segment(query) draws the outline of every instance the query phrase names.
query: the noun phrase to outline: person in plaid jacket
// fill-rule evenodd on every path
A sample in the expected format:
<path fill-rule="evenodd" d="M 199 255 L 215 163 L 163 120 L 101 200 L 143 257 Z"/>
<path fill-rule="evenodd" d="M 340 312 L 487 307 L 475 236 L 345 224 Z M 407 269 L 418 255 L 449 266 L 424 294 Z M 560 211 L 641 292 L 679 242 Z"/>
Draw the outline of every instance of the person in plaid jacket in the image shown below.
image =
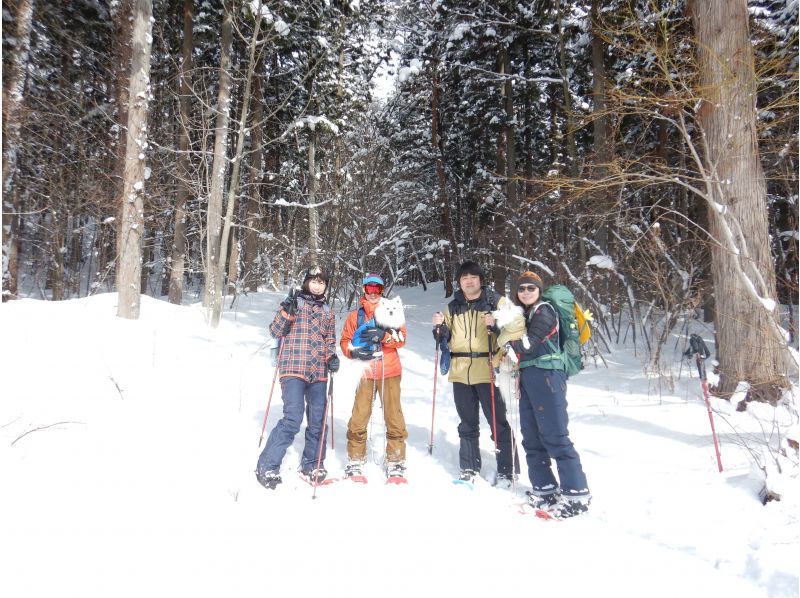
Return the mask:
<path fill-rule="evenodd" d="M 280 468 L 285 453 L 299 431 L 305 414 L 308 420 L 305 435 L 305 444 L 301 460 L 301 475 L 311 482 L 320 483 L 328 475 L 323 465 L 325 454 L 325 441 L 321 438 L 327 401 L 326 390 L 328 374 L 339 370 L 339 362 L 335 347 L 335 317 L 324 297 L 328 284 L 328 275 L 317 265 L 306 270 L 301 291 L 296 295 L 294 288 L 283 302 L 270 327 L 271 336 L 281 342 L 277 363 L 282 388 L 283 416 L 274 427 L 258 460 L 255 478 L 266 488 L 273 489 L 281 483 Z M 322 455 L 318 455 L 321 446 Z"/>

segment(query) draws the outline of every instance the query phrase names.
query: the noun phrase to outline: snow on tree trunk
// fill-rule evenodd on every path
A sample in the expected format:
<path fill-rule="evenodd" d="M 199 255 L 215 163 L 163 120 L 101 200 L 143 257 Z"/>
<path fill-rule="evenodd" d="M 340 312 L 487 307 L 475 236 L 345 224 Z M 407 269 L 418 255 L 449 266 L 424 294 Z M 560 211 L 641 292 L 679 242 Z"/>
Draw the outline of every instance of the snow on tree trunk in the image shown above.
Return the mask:
<path fill-rule="evenodd" d="M 219 72 L 219 88 L 217 97 L 214 154 L 212 166 L 211 183 L 207 211 L 206 276 L 205 281 L 204 306 L 213 310 L 215 295 L 222 286 L 218 282 L 220 255 L 219 255 L 224 187 L 227 162 L 227 142 L 229 125 L 231 81 L 232 16 L 227 8 L 224 12 L 221 31 L 221 54 Z"/>
<path fill-rule="evenodd" d="M 739 381 L 746 381 L 752 384 L 751 398 L 777 398 L 777 389 L 786 385 L 786 365 L 780 339 L 776 335 L 776 295 L 775 274 L 769 243 L 765 181 L 759 157 L 756 123 L 756 80 L 752 47 L 750 41 L 746 0 L 698 0 L 694 3 L 693 16 L 696 34 L 699 75 L 699 92 L 703 100 L 698 112 L 698 120 L 705 143 L 705 155 L 714 205 L 709 207 L 710 229 L 715 239 L 733 239 L 728 245 L 715 243 L 712 247 L 712 271 L 715 289 L 717 346 L 721 376 L 718 391 L 725 396 L 733 393 Z"/>
<path fill-rule="evenodd" d="M 17 278 L 18 246 L 17 230 L 19 206 L 17 200 L 17 190 L 14 185 L 14 177 L 17 167 L 21 125 L 20 109 L 22 105 L 24 86 L 30 52 L 30 35 L 34 4 L 33 0 L 20 0 L 17 4 L 15 17 L 16 25 L 14 33 L 16 42 L 4 80 L 3 93 L 3 139 L 2 151 L 3 163 L 2 168 L 3 184 L 2 235 L 3 241 L 2 258 L 3 302 L 17 296 Z"/>
<path fill-rule="evenodd" d="M 193 0 L 184 0 L 183 17 L 184 15 L 183 32 L 182 57 L 180 69 L 180 92 L 179 105 L 180 109 L 178 170 L 180 179 L 177 188 L 169 288 L 169 302 L 180 305 L 182 301 L 183 280 L 185 265 L 186 243 L 186 204 L 191 194 L 189 178 L 190 174 L 190 166 L 189 153 L 190 149 L 189 126 L 192 58 L 193 38 Z"/>
<path fill-rule="evenodd" d="M 147 147 L 147 126 L 151 47 L 152 43 L 151 28 L 152 0 L 135 0 L 133 7 L 132 52 L 130 76 L 126 155 L 122 195 L 120 199 L 121 209 L 121 221 L 119 225 L 120 247 L 119 264 L 117 275 L 118 305 L 117 316 L 138 320 L 140 306 L 140 293 L 139 288 L 142 263 L 142 238 L 144 225 L 143 208 L 145 169 L 145 158 Z"/>

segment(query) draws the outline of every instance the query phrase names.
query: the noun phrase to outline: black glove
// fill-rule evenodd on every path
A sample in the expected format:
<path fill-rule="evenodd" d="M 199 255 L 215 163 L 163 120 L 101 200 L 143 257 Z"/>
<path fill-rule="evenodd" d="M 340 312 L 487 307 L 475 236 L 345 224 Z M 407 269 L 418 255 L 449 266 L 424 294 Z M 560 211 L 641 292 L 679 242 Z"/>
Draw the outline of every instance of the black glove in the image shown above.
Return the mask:
<path fill-rule="evenodd" d="M 295 289 L 292 289 L 284 300 L 281 302 L 280 307 L 290 316 L 295 316 L 297 309 L 297 298 L 295 294 Z"/>
<path fill-rule="evenodd" d="M 435 340 L 445 342 L 449 341 L 450 336 L 450 332 L 448 328 L 445 324 L 441 324 L 438 326 L 434 326 L 432 333 Z"/>
<path fill-rule="evenodd" d="M 339 369 L 340 365 L 340 361 L 337 355 L 333 355 L 328 359 L 327 364 L 328 371 L 331 373 L 336 373 Z"/>
<path fill-rule="evenodd" d="M 372 344 L 378 344 L 382 343 L 386 333 L 385 329 L 378 327 L 374 328 L 370 328 L 365 330 L 361 333 L 361 339 L 367 343 Z"/>
<path fill-rule="evenodd" d="M 374 351 L 368 345 L 361 347 L 354 347 L 351 351 L 351 358 L 356 359 L 367 361 L 372 359 L 374 355 Z"/>

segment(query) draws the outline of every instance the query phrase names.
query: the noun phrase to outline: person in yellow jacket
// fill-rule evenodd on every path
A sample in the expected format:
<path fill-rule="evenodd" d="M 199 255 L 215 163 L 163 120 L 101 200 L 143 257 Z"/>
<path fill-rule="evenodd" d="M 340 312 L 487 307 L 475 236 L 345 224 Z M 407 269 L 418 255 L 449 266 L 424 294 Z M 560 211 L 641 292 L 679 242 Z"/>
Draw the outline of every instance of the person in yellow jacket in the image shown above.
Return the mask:
<path fill-rule="evenodd" d="M 493 387 L 493 374 L 490 364 L 490 356 L 498 352 L 496 341 L 497 330 L 491 312 L 509 300 L 485 286 L 485 276 L 482 268 L 475 261 L 465 261 L 459 266 L 456 276 L 459 287 L 444 313 L 436 312 L 433 316 L 434 336 L 440 341 L 448 343 L 451 357 L 448 379 L 452 383 L 454 400 L 460 420 L 458 430 L 460 441 L 459 461 L 461 481 L 472 482 L 480 472 L 482 463 L 479 445 L 480 428 L 479 407 L 482 411 L 490 426 L 493 441 L 496 435 L 497 484 L 509 488 L 514 474 L 519 473 L 519 465 L 513 445 L 512 431 L 507 418 L 505 401 L 498 389 Z"/>
<path fill-rule="evenodd" d="M 360 301 L 360 307 L 349 314 L 342 331 L 340 341 L 342 352 L 347 358 L 365 361 L 364 371 L 356 391 L 353 408 L 347 431 L 348 464 L 345 470 L 346 476 L 359 479 L 363 478 L 363 465 L 366 459 L 367 428 L 371 415 L 374 395 L 379 395 L 382 401 L 386 430 L 386 476 L 393 478 L 404 477 L 407 430 L 400 402 L 400 387 L 402 368 L 397 350 L 405 345 L 406 327 L 402 326 L 394 335 L 381 328 L 370 325 L 384 290 L 384 280 L 378 275 L 370 272 L 362 280 L 364 293 Z M 356 335 L 360 338 L 358 345 L 352 344 Z"/>

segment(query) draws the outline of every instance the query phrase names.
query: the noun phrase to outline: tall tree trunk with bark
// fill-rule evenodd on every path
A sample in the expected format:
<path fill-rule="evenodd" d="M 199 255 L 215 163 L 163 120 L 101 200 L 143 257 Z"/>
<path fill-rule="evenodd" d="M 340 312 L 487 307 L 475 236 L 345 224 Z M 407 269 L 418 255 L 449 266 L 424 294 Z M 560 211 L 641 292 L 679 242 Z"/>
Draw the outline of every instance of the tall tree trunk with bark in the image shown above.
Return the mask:
<path fill-rule="evenodd" d="M 125 167 L 123 179 L 123 191 L 119 201 L 121 206 L 121 220 L 118 227 L 120 255 L 117 275 L 118 305 L 117 316 L 131 319 L 139 319 L 140 295 L 139 289 L 142 261 L 142 239 L 144 224 L 143 212 L 145 157 L 147 146 L 147 128 L 148 102 L 150 94 L 150 62 L 152 39 L 151 34 L 152 0 L 135 0 L 133 7 L 129 96 Z"/>
<path fill-rule="evenodd" d="M 710 232 L 721 243 L 712 246 L 712 267 L 716 304 L 716 329 L 720 376 L 718 390 L 723 396 L 732 394 L 741 380 L 751 383 L 750 398 L 775 400 L 779 397 L 780 389 L 787 386 L 785 347 L 777 335 L 776 292 L 775 275 L 769 240 L 765 181 L 760 161 L 756 125 L 756 80 L 748 20 L 747 0 L 695 0 L 692 12 L 696 38 L 699 75 L 699 93 L 703 99 L 697 116 L 704 142 L 707 189 L 713 202 L 709 207 Z"/>
<path fill-rule="evenodd" d="M 19 206 L 17 189 L 13 182 L 17 168 L 20 142 L 21 120 L 24 87 L 30 52 L 30 37 L 34 4 L 34 0 L 19 0 L 16 8 L 14 33 L 16 42 L 9 68 L 4 77 L 3 87 L 2 158 L 3 194 L 2 224 L 3 228 L 2 265 L 2 301 L 17 297 L 18 263 L 18 240 Z"/>
<path fill-rule="evenodd" d="M 185 266 L 186 244 L 186 204 L 191 194 L 190 179 L 190 162 L 189 153 L 191 147 L 189 129 L 192 60 L 193 38 L 193 0 L 183 0 L 183 37 L 181 62 L 179 72 L 180 85 L 179 106 L 180 112 L 179 133 L 179 153 L 177 162 L 178 178 L 174 223 L 174 230 L 170 264 L 169 301 L 175 304 L 182 304 L 183 279 Z"/>
<path fill-rule="evenodd" d="M 258 13 L 249 47 L 250 51 L 244 92 L 238 125 L 238 134 L 228 192 L 226 211 L 222 226 L 222 232 L 217 250 L 218 260 L 214 294 L 211 304 L 211 327 L 217 327 L 221 316 L 224 296 L 225 268 L 230 237 L 240 180 L 241 166 L 244 150 L 244 141 L 247 134 L 247 121 L 251 96 L 252 80 L 255 69 L 257 43 L 262 17 Z"/>
<path fill-rule="evenodd" d="M 219 257 L 223 201 L 227 163 L 227 144 L 230 115 L 232 31 L 232 15 L 227 5 L 224 10 L 221 31 L 221 54 L 219 72 L 219 86 L 217 98 L 215 126 L 215 140 L 207 214 L 206 276 L 205 281 L 204 306 L 212 310 L 216 299 L 221 303 L 222 298 L 215 295 L 221 291 L 222 282 L 217 280 L 220 271 L 219 264 L 224 264 L 226 259 Z"/>
<path fill-rule="evenodd" d="M 601 0 L 592 0 L 591 9 L 591 22 L 592 38 L 591 45 L 593 77 L 592 81 L 594 153 L 594 174 L 596 180 L 601 181 L 607 176 L 608 170 L 607 166 L 613 160 L 613 146 L 611 136 L 610 116 L 607 111 L 605 55 L 606 45 L 600 33 L 599 12 Z M 600 220 L 596 226 L 595 239 L 602 252 L 608 252 L 608 223 L 605 215 L 611 204 L 611 190 L 602 185 L 594 194 L 594 201 Z"/>
<path fill-rule="evenodd" d="M 450 297 L 453 293 L 453 271 L 452 256 L 456 248 L 451 217 L 450 206 L 446 186 L 446 177 L 440 130 L 441 117 L 440 113 L 441 93 L 441 87 L 438 69 L 440 61 L 434 60 L 432 64 L 432 90 L 431 101 L 432 117 L 431 142 L 438 182 L 438 198 L 440 211 L 440 236 L 447 240 L 449 244 L 443 251 L 445 297 Z"/>
<path fill-rule="evenodd" d="M 260 59 L 254 76 L 253 87 L 253 114 L 250 139 L 251 143 L 248 178 L 250 187 L 245 215 L 243 270 L 245 277 L 244 286 L 245 292 L 257 290 L 260 279 L 260 269 L 257 264 L 259 248 L 259 234 L 258 227 L 261 220 L 260 199 L 261 180 L 263 176 L 263 149 L 262 145 L 263 125 L 263 103 L 264 99 L 263 86 L 263 60 Z"/>

